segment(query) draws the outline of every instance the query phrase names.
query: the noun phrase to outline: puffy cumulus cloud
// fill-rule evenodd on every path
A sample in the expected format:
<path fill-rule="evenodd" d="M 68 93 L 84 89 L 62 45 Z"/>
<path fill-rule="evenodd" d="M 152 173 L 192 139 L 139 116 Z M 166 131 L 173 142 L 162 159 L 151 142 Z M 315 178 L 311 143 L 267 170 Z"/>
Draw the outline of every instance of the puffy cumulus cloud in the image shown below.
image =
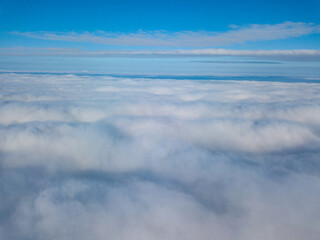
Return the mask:
<path fill-rule="evenodd" d="M 247 81 L 228 81 L 120 78 L 104 76 L 87 76 L 52 74 L 21 74 L 1 73 L 0 137 L 0 239 L 210 239 L 317 239 L 320 233 L 320 186 L 320 85 L 313 83 L 290 83 Z"/>

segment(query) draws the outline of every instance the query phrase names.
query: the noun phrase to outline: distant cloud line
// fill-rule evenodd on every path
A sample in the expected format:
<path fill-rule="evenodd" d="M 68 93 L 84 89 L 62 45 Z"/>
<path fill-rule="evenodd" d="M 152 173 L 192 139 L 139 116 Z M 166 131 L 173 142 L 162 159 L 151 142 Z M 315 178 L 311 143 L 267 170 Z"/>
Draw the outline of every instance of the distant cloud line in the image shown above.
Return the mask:
<path fill-rule="evenodd" d="M 168 56 L 166 57 L 175 56 L 243 56 L 264 57 L 277 59 L 278 58 L 296 59 L 309 60 L 318 60 L 320 57 L 320 50 L 301 49 L 289 50 L 235 50 L 218 48 L 220 49 L 193 49 L 185 50 L 181 49 L 167 50 L 118 50 L 96 51 L 91 51 L 72 48 L 44 48 L 22 47 L 15 47 L 11 48 L 0 48 L 0 56 L 63 56 L 75 56 L 96 57 L 101 56 L 105 57 L 112 56 Z"/>

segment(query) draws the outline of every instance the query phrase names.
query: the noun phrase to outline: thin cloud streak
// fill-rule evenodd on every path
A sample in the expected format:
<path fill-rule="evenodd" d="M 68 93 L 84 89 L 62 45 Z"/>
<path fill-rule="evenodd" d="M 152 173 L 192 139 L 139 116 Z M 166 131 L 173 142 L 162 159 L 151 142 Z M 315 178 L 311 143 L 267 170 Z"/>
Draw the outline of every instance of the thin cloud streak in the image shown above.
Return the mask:
<path fill-rule="evenodd" d="M 186 50 L 182 49 L 168 50 L 123 50 L 93 51 L 70 48 L 37 48 L 15 47 L 13 48 L 0 48 L 0 56 L 71 56 L 97 57 L 129 56 L 135 56 L 139 57 L 148 56 L 166 56 L 164 57 L 187 56 L 193 57 L 200 56 L 224 56 L 265 57 L 277 59 L 278 58 L 285 58 L 289 60 L 299 59 L 304 60 L 320 60 L 320 50 L 308 49 L 282 50 L 235 50 L 218 48 L 220 49 L 196 49 Z"/>
<path fill-rule="evenodd" d="M 56 41 L 79 42 L 93 43 L 109 45 L 128 46 L 159 46 L 182 47 L 213 47 L 226 46 L 241 43 L 259 41 L 264 41 L 297 37 L 320 32 L 320 25 L 316 25 L 311 23 L 297 22 L 284 22 L 282 23 L 272 25 L 268 24 L 253 24 L 243 27 L 234 28 L 226 32 L 214 32 L 202 31 L 198 32 L 188 31 L 175 32 L 159 31 L 141 31 L 134 33 L 113 33 L 101 31 L 91 32 L 84 32 L 80 33 L 76 32 L 50 32 L 46 31 L 36 32 L 11 32 L 11 34 L 32 38 Z"/>

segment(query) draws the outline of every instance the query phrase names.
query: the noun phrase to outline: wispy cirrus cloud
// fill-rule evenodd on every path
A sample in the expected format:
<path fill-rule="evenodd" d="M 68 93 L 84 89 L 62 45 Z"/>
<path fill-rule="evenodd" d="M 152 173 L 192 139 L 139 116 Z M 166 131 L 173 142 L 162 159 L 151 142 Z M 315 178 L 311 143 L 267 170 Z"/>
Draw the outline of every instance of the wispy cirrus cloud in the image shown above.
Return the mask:
<path fill-rule="evenodd" d="M 190 31 L 173 32 L 161 31 L 141 31 L 134 33 L 113 33 L 101 31 L 91 32 L 50 32 L 46 31 L 36 32 L 11 32 L 11 34 L 18 35 L 30 38 L 58 41 L 81 42 L 103 44 L 108 45 L 131 46 L 159 46 L 182 47 L 186 46 L 191 47 L 209 47 L 226 46 L 239 43 L 283 39 L 311 34 L 320 32 L 320 25 L 316 25 L 311 23 L 297 22 L 284 22 L 277 24 L 252 24 L 244 27 L 232 26 L 232 29 L 226 32 L 216 32 L 202 31 L 198 32 Z"/>

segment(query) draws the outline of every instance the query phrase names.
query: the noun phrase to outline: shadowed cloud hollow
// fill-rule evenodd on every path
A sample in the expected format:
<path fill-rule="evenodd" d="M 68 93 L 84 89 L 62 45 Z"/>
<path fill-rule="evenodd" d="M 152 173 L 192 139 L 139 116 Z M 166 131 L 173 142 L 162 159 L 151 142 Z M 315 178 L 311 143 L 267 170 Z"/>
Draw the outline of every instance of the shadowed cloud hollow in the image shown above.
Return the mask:
<path fill-rule="evenodd" d="M 246 81 L 224 81 L 175 79 L 140 78 L 63 74 L 29 74 L 1 73 L 0 78 L 1 88 L 0 99 L 0 239 L 193 239 L 307 239 L 316 240 L 320 234 L 320 85 L 316 83 L 297 83 Z"/>

